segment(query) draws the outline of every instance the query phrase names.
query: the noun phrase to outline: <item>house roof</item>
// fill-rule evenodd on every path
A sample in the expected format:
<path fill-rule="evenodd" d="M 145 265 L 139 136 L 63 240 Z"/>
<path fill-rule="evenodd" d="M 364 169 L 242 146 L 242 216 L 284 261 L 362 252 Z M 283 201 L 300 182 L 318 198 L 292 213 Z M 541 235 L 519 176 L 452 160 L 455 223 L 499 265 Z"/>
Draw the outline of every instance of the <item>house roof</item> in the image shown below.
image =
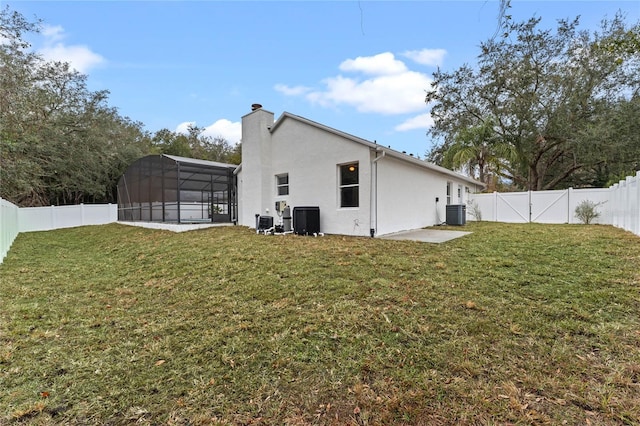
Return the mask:
<path fill-rule="evenodd" d="M 170 159 L 178 163 L 185 164 L 201 166 L 210 167 L 223 168 L 234 169 L 238 167 L 238 165 L 217 162 L 205 160 L 191 158 L 171 155 L 166 154 L 162 154 L 162 156 Z"/>
<path fill-rule="evenodd" d="M 476 186 L 485 187 L 485 184 L 469 177 L 455 172 L 451 170 L 420 159 L 415 157 L 378 144 L 350 134 L 313 121 L 297 115 L 285 112 L 276 120 L 269 132 L 273 133 L 286 119 L 292 119 L 334 134 L 363 145 L 382 153 L 385 155 L 435 172 L 457 178 Z"/>

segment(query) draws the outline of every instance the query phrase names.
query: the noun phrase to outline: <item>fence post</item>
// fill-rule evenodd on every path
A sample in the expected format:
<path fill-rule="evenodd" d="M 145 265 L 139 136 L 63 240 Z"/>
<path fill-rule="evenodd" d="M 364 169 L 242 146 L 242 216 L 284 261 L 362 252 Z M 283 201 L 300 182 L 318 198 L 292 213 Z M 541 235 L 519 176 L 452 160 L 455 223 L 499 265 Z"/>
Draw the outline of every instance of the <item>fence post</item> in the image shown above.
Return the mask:
<path fill-rule="evenodd" d="M 613 209 L 614 207 L 613 216 L 613 225 L 620 228 L 620 190 L 619 183 L 617 183 L 613 185 L 612 184 L 611 188 L 613 192 Z"/>
<path fill-rule="evenodd" d="M 640 235 L 640 171 L 637 171 L 635 176 L 636 188 L 636 195 L 635 216 L 634 221 L 635 223 L 634 232 L 636 235 Z"/>
<path fill-rule="evenodd" d="M 571 194 L 573 189 L 574 188 L 570 187 L 567 190 L 567 223 L 571 225 L 573 216 L 571 213 Z"/>
<path fill-rule="evenodd" d="M 625 184 L 626 183 L 623 179 L 618 182 L 618 190 L 617 188 L 618 195 L 617 200 L 618 198 L 618 207 L 619 211 L 618 216 L 618 227 L 625 229 L 626 224 L 625 223 L 625 206 L 626 202 L 625 195 L 626 195 Z"/>
<path fill-rule="evenodd" d="M 493 194 L 493 203 L 494 207 L 493 211 L 494 211 L 493 215 L 494 217 L 494 221 L 497 222 L 498 220 L 498 195 L 497 191 L 494 191 Z"/>
<path fill-rule="evenodd" d="M 54 205 L 51 205 L 50 208 L 51 213 L 50 218 L 51 218 L 50 223 L 48 230 L 56 229 L 56 210 Z"/>
<path fill-rule="evenodd" d="M 625 193 L 626 205 L 626 209 L 625 230 L 631 230 L 633 226 L 633 215 L 631 194 L 632 186 L 632 177 L 627 175 L 626 182 L 626 189 Z"/>
<path fill-rule="evenodd" d="M 81 221 L 81 226 L 84 226 L 85 224 L 85 212 L 84 203 L 80 203 L 80 207 Z"/>

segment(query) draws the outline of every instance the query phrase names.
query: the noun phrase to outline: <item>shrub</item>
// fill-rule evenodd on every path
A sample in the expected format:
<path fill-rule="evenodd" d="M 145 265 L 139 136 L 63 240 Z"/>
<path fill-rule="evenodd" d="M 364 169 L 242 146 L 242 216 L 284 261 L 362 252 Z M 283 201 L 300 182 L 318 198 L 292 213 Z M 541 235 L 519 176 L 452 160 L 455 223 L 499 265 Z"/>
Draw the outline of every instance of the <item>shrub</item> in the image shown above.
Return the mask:
<path fill-rule="evenodd" d="M 480 208 L 476 202 L 474 201 L 476 200 L 471 200 L 468 204 L 468 213 L 477 221 L 482 221 L 482 213 Z"/>
<path fill-rule="evenodd" d="M 576 207 L 575 211 L 575 215 L 582 223 L 587 224 L 591 224 L 594 220 L 600 216 L 600 212 L 596 208 L 605 202 L 596 203 L 590 200 L 584 200 Z"/>

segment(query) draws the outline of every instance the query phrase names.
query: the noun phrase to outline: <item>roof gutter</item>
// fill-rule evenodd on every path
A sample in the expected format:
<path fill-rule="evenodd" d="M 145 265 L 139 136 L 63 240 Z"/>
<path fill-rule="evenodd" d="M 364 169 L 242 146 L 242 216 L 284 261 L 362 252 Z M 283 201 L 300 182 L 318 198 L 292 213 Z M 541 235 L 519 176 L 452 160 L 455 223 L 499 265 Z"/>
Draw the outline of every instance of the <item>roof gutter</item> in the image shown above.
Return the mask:
<path fill-rule="evenodd" d="M 373 161 L 373 163 L 377 163 L 377 161 L 385 157 L 386 153 L 386 151 L 385 150 L 381 150 L 382 154 L 381 156 L 376 156 L 376 157 Z M 378 152 L 380 151 L 376 151 L 376 153 Z"/>
<path fill-rule="evenodd" d="M 386 154 L 385 150 L 380 150 L 375 149 L 376 156 L 371 162 L 371 173 L 370 196 L 370 236 L 373 237 L 376 235 L 377 229 L 377 184 L 378 178 L 377 167 L 377 163 L 380 159 L 384 158 Z M 382 154 L 378 156 L 379 151 Z"/>

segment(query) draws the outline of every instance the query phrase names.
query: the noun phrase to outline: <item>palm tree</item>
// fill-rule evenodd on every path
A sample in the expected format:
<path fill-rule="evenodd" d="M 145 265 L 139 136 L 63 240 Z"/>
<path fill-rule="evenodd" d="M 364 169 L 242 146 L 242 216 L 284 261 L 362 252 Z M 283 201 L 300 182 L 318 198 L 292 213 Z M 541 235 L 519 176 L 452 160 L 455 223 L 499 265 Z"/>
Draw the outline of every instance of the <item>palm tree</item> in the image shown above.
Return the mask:
<path fill-rule="evenodd" d="M 456 136 L 454 142 L 443 155 L 443 166 L 451 168 L 464 170 L 473 178 L 485 183 L 488 187 L 492 187 L 492 180 L 496 177 L 501 175 L 501 168 L 515 157 L 516 153 L 513 146 L 501 140 L 495 131 L 493 120 L 488 120 L 476 126 L 462 129 Z"/>

